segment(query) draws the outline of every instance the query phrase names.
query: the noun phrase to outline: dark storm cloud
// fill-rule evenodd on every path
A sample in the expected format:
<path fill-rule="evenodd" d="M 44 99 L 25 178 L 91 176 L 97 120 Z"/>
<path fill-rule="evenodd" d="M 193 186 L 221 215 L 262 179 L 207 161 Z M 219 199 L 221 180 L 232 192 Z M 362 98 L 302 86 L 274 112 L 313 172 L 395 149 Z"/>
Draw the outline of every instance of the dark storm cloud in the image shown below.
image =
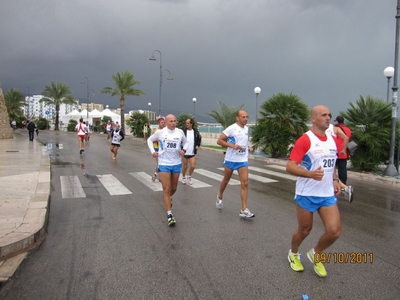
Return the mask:
<path fill-rule="evenodd" d="M 215 0 L 193 1 L 124 0 L 108 1 L 60 1 L 41 0 L 33 2 L 21 1 L 8 1 L 2 4 L 0 21 L 1 31 L 0 79 L 4 90 L 12 87 L 38 94 L 52 81 L 65 82 L 71 87 L 76 97 L 85 100 L 87 87 L 80 83 L 85 76 L 89 78 L 90 86 L 97 94 L 90 100 L 118 107 L 118 99 L 98 93 L 102 87 L 113 85 L 111 74 L 130 70 L 141 83 L 138 87 L 147 93 L 145 97 L 133 97 L 127 100 L 126 109 L 146 109 L 149 101 L 155 111 L 158 106 L 160 56 L 154 52 L 156 62 L 148 60 L 155 49 L 162 52 L 162 67 L 169 70 L 174 80 L 169 82 L 164 75 L 162 87 L 162 111 L 193 112 L 192 98 L 197 97 L 196 114 L 203 116 L 213 109 L 218 109 L 218 100 L 236 106 L 245 103 L 252 119 L 255 114 L 255 98 L 253 90 L 256 85 L 262 88 L 258 103 L 279 92 L 298 94 L 310 106 L 322 103 L 330 106 L 335 115 L 346 108 L 361 95 L 386 96 L 386 81 L 382 72 L 385 67 L 393 65 L 396 1 L 352 0 L 345 1 L 289 0 Z"/>

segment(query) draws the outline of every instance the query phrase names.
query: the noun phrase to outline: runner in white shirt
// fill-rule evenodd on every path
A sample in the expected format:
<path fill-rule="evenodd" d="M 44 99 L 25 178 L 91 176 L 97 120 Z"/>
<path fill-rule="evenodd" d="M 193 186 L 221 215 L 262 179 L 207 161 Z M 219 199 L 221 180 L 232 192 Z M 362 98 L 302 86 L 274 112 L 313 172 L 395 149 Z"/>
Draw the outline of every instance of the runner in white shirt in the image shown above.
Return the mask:
<path fill-rule="evenodd" d="M 77 133 L 78 141 L 80 150 L 80 154 L 82 154 L 84 151 L 84 141 L 85 135 L 87 131 L 87 128 L 83 122 L 83 121 L 82 117 L 79 121 L 79 124 L 76 125 L 75 130 Z"/>
<path fill-rule="evenodd" d="M 248 151 L 252 152 L 253 148 L 248 145 L 248 128 L 246 125 L 248 121 L 248 113 L 244 110 L 238 110 L 236 117 L 236 123 L 226 128 L 219 137 L 217 144 L 223 147 L 227 147 L 224 163 L 225 164 L 224 177 L 221 182 L 216 204 L 217 209 L 222 209 L 223 205 L 222 201 L 224 190 L 229 182 L 234 170 L 237 170 L 241 184 L 241 190 L 240 194 L 241 200 L 241 209 L 239 216 L 243 218 L 252 218 L 256 216 L 252 213 L 251 213 L 247 206 L 248 188 Z"/>
<path fill-rule="evenodd" d="M 111 143 L 110 150 L 113 154 L 112 155 L 112 159 L 116 159 L 118 152 L 120 145 L 121 147 L 121 142 L 124 138 L 124 133 L 120 130 L 120 126 L 117 122 L 115 129 L 111 131 Z"/>
<path fill-rule="evenodd" d="M 177 186 L 182 165 L 181 157 L 185 154 L 188 144 L 185 135 L 181 129 L 176 128 L 177 119 L 174 115 L 171 114 L 166 116 L 165 121 L 166 127 L 157 131 L 147 139 L 147 144 L 154 158 L 158 156 L 158 165 L 159 175 L 163 188 L 163 197 L 164 203 L 167 213 L 168 225 L 171 226 L 175 225 L 176 221 L 172 213 L 172 200 L 171 198 L 177 190 Z M 159 145 L 159 149 L 157 153 L 153 146 L 153 142 L 158 141 Z M 181 150 L 181 146 L 183 143 L 183 150 Z"/>

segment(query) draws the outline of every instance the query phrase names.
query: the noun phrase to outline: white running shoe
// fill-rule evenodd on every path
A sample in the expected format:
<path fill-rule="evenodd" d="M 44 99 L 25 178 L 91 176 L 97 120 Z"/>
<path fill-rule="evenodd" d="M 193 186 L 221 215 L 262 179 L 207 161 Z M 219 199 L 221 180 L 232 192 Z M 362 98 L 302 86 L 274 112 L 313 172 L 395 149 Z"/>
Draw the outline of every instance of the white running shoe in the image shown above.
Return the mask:
<path fill-rule="evenodd" d="M 353 200 L 353 187 L 351 185 L 347 185 L 349 186 L 346 186 L 345 191 L 348 195 L 348 201 L 351 203 Z"/>
<path fill-rule="evenodd" d="M 192 177 L 191 176 L 187 176 L 187 183 L 190 185 L 192 185 Z"/>
<path fill-rule="evenodd" d="M 186 185 L 186 176 L 183 176 L 182 180 L 182 184 L 185 185 Z"/>
<path fill-rule="evenodd" d="M 222 210 L 223 206 L 222 198 L 221 200 L 219 197 L 219 195 L 217 195 L 216 208 L 220 210 Z"/>
<path fill-rule="evenodd" d="M 239 216 L 243 218 L 251 218 L 255 217 L 255 214 L 251 213 L 247 207 L 245 210 L 241 210 Z"/>

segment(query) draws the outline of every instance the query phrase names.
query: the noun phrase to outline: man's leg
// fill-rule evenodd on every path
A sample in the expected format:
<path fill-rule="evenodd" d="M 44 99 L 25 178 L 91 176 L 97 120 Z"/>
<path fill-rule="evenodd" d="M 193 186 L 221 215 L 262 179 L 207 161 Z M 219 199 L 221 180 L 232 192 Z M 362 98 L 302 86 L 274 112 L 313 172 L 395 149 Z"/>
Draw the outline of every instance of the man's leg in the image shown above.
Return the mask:
<path fill-rule="evenodd" d="M 312 228 L 313 224 L 313 213 L 302 208 L 296 203 L 296 208 L 298 224 L 298 227 L 294 234 L 293 233 L 291 244 L 291 251 L 294 253 L 298 253 L 299 246 L 300 246 L 303 241 L 309 234 Z"/>
<path fill-rule="evenodd" d="M 193 176 L 192 175 L 194 171 L 196 166 L 196 157 L 194 156 L 189 159 L 190 167 L 189 172 L 189 176 Z"/>
<path fill-rule="evenodd" d="M 224 191 L 226 188 L 227 184 L 228 184 L 233 173 L 233 170 L 230 169 L 225 166 L 224 171 L 224 177 L 221 182 L 218 196 L 219 199 L 222 200 Z"/>
<path fill-rule="evenodd" d="M 325 232 L 320 238 L 317 244 L 314 248 L 314 252 L 321 252 L 323 251 L 333 244 L 340 235 L 341 231 L 341 226 L 339 210 L 337 204 L 328 207 L 324 206 L 319 208 L 318 212 L 324 225 Z"/>
<path fill-rule="evenodd" d="M 345 159 L 338 159 L 337 162 L 338 172 L 338 176 L 341 182 L 346 185 L 347 179 L 347 160 Z"/>
<path fill-rule="evenodd" d="M 161 181 L 163 189 L 163 199 L 166 211 L 170 211 L 171 209 L 171 186 L 172 176 L 170 172 L 159 172 L 159 174 Z"/>
<path fill-rule="evenodd" d="M 247 207 L 248 187 L 248 166 L 238 169 L 238 173 L 241 184 L 241 189 L 240 193 L 242 210 L 243 212 Z"/>
<path fill-rule="evenodd" d="M 182 157 L 182 184 L 186 184 L 186 172 L 188 163 L 188 159 L 184 157 Z"/>

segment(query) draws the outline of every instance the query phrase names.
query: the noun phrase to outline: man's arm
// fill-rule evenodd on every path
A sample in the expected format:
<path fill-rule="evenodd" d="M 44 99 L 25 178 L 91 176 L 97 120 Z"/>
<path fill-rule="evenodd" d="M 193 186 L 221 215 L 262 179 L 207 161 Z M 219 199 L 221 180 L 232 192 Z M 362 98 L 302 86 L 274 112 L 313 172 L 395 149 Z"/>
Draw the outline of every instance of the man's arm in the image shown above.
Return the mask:
<path fill-rule="evenodd" d="M 293 161 L 294 160 L 289 160 L 286 166 L 286 171 L 291 174 L 300 177 L 311 178 L 318 181 L 321 181 L 324 175 L 324 171 L 321 165 L 318 169 L 311 171 L 305 169 L 300 167 L 297 162 Z"/>

